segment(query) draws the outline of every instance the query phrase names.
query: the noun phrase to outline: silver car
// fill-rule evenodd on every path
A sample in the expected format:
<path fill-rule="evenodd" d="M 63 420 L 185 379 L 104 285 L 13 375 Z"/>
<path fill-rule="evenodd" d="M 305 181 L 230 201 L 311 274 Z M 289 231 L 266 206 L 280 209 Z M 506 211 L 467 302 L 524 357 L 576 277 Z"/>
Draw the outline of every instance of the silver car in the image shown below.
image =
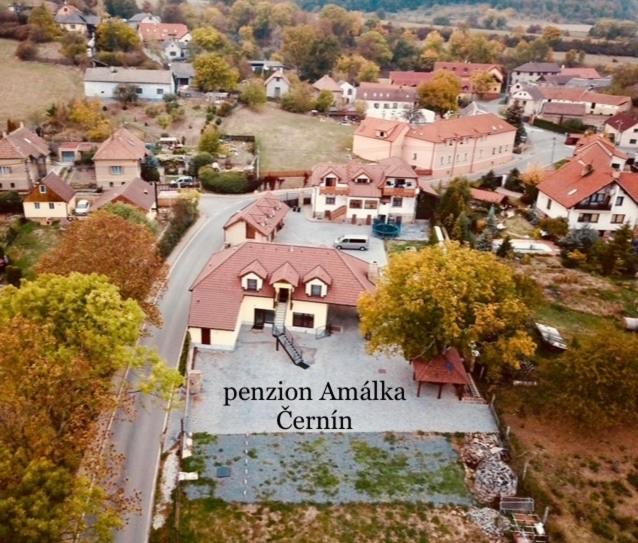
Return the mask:
<path fill-rule="evenodd" d="M 340 250 L 344 249 L 347 250 L 359 250 L 363 251 L 368 250 L 369 246 L 369 240 L 368 236 L 362 235 L 344 235 L 337 238 L 334 243 L 334 247 Z"/>

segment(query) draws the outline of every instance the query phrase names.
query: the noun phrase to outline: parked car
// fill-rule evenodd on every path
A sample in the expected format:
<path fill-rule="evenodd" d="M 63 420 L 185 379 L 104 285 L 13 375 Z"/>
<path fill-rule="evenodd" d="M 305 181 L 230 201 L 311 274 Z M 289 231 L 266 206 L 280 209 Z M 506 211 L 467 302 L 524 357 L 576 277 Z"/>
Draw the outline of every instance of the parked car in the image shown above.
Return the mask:
<path fill-rule="evenodd" d="M 91 205 L 89 201 L 85 199 L 80 199 L 77 203 L 74 211 L 76 216 L 87 216 L 90 210 Z"/>
<path fill-rule="evenodd" d="M 369 240 L 368 236 L 360 235 L 344 235 L 337 238 L 334 243 L 334 247 L 340 250 L 344 249 L 355 250 L 362 250 L 360 251 L 368 250 L 369 246 Z"/>
<path fill-rule="evenodd" d="M 182 176 L 169 182 L 169 186 L 172 188 L 191 188 L 199 186 L 197 182 L 193 177 L 189 176 Z"/>

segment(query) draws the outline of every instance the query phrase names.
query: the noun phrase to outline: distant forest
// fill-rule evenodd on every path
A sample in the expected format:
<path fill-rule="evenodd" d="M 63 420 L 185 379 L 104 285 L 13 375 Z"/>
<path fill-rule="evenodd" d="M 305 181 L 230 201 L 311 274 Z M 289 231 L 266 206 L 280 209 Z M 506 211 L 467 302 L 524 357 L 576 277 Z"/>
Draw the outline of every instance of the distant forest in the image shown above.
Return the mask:
<path fill-rule="evenodd" d="M 601 18 L 609 18 L 635 20 L 638 13 L 638 0 L 488 0 L 477 2 L 465 0 L 297 0 L 304 9 L 311 11 L 320 8 L 326 4 L 335 4 L 340 5 L 350 10 L 358 10 L 368 12 L 394 12 L 405 10 L 427 9 L 437 6 L 488 5 L 493 8 L 500 9 L 513 8 L 517 13 L 537 18 L 550 17 L 558 15 L 566 22 L 585 22 L 592 23 Z"/>

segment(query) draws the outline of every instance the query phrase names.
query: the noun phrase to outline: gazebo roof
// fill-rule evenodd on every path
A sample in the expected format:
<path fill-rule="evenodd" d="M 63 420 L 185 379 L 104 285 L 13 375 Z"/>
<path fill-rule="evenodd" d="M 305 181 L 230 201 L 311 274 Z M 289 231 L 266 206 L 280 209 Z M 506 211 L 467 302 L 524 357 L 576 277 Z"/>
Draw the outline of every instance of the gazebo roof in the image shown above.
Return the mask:
<path fill-rule="evenodd" d="M 419 382 L 443 384 L 467 385 L 469 381 L 462 359 L 456 348 L 452 347 L 442 354 L 435 357 L 428 361 L 418 358 L 412 360 L 415 380 Z"/>

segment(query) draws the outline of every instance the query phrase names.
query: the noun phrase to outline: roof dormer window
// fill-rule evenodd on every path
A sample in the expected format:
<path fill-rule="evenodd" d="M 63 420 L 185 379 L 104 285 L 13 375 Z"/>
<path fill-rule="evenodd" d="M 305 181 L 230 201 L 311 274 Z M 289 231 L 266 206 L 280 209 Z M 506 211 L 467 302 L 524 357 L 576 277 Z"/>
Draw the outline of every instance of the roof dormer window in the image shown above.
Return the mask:
<path fill-rule="evenodd" d="M 47 191 L 47 187 L 44 185 L 39 185 L 39 192 L 42 194 L 46 194 Z"/>

